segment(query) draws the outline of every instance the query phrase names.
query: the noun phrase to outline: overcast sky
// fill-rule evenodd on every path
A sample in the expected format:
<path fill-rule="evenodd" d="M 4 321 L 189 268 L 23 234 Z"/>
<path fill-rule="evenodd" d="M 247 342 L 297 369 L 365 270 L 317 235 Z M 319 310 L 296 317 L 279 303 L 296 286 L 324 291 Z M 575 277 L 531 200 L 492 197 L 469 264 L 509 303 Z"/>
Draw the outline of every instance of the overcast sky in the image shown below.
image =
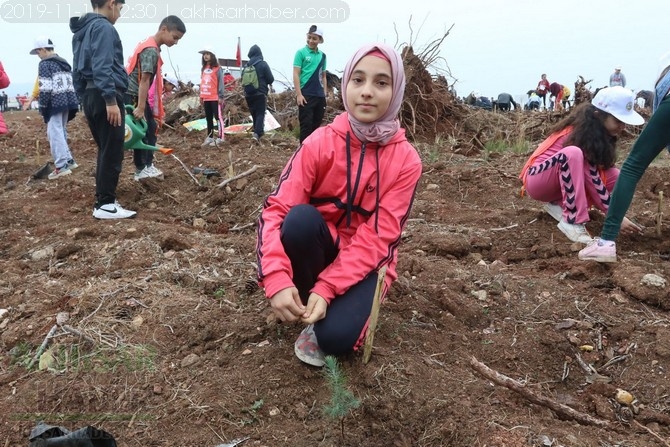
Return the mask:
<path fill-rule="evenodd" d="M 496 96 L 503 91 L 518 96 L 535 87 L 542 73 L 547 73 L 549 79 L 572 87 L 579 74 L 591 80 L 594 88 L 606 85 L 615 66 L 620 65 L 632 90 L 651 89 L 658 69 L 657 63 L 661 55 L 670 50 L 663 20 L 670 16 L 670 0 L 558 0 L 554 2 L 540 2 L 536 0 L 483 0 L 390 2 L 385 0 L 127 0 L 126 15 L 117 22 L 127 60 L 138 41 L 154 33 L 165 12 L 183 16 L 188 32 L 179 44 L 163 51 L 164 70 L 178 73 L 182 79 L 199 80 L 200 56 L 196 51 L 211 44 L 219 58 L 234 58 L 238 36 L 245 56 L 251 45 L 258 44 L 278 81 L 290 82 L 294 54 L 305 42 L 305 33 L 311 23 L 323 26 L 325 41 L 320 47 L 328 56 L 328 69 L 339 74 L 352 53 L 365 42 L 384 41 L 391 44 L 412 41 L 416 52 L 421 52 L 427 44 L 439 38 L 453 25 L 451 32 L 441 45 L 440 52 L 456 81 L 455 88 L 461 97 L 475 90 L 485 96 Z M 66 17 L 91 7 L 87 0 L 0 0 L 0 59 L 14 84 L 7 89 L 9 94 L 24 93 L 36 77 L 38 58 L 28 54 L 36 37 L 46 34 L 55 42 L 57 53 L 71 61 L 71 35 Z M 262 15 L 270 5 L 276 10 L 270 19 L 250 19 L 251 15 Z M 247 20 L 235 17 L 232 8 L 246 8 Z M 156 15 L 156 20 L 139 20 L 141 14 Z M 323 20 L 303 18 L 308 14 L 322 14 Z M 222 19 L 209 18 L 217 13 Z"/>

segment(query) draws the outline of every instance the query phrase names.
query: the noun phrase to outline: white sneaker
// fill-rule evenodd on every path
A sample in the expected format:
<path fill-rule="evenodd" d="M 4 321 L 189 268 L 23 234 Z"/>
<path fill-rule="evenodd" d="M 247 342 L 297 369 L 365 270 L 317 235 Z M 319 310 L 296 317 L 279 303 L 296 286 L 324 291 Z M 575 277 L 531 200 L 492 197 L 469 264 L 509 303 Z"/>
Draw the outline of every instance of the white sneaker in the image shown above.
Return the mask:
<path fill-rule="evenodd" d="M 216 138 L 214 141 L 214 146 L 219 146 L 223 144 L 224 143 L 224 139 L 220 138 Z"/>
<path fill-rule="evenodd" d="M 616 243 L 613 241 L 605 241 L 599 238 L 595 238 L 593 242 L 579 252 L 578 257 L 581 260 L 591 260 L 604 263 L 613 263 L 617 262 L 616 249 Z"/>
<path fill-rule="evenodd" d="M 560 222 L 562 218 L 562 208 L 561 206 L 554 203 L 549 202 L 544 204 L 543 209 L 553 218 L 558 222 Z"/>
<path fill-rule="evenodd" d="M 93 217 L 97 219 L 120 219 L 131 218 L 135 217 L 137 213 L 134 211 L 124 209 L 118 202 L 103 205 L 94 208 Z"/>
<path fill-rule="evenodd" d="M 593 239 L 586 229 L 584 224 L 568 224 L 565 220 L 561 219 L 557 226 L 571 241 L 586 244 L 592 243 Z"/>
<path fill-rule="evenodd" d="M 144 168 L 144 170 L 147 170 L 149 174 L 149 177 L 154 178 L 160 179 L 164 179 L 164 173 L 152 164 Z"/>
<path fill-rule="evenodd" d="M 214 139 L 210 137 L 206 137 L 206 138 L 202 144 L 201 147 L 206 147 L 211 146 L 215 144 L 215 140 Z"/>
<path fill-rule="evenodd" d="M 72 172 L 68 167 L 64 167 L 59 169 L 57 168 L 48 175 L 48 179 L 50 180 L 54 180 L 61 177 L 72 174 Z"/>
<path fill-rule="evenodd" d="M 139 181 L 143 179 L 152 177 L 151 173 L 148 168 L 149 167 L 145 167 L 140 171 L 136 171 L 134 175 L 134 179 L 135 181 Z"/>

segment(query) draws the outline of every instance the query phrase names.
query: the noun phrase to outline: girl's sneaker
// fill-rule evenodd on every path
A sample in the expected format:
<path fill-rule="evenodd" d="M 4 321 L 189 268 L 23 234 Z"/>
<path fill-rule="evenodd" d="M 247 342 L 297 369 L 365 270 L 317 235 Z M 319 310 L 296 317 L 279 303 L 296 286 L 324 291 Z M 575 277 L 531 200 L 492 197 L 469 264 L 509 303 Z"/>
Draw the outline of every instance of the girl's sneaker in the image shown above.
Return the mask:
<path fill-rule="evenodd" d="M 560 222 L 562 218 L 562 208 L 560 205 L 553 203 L 549 202 L 544 204 L 543 209 L 553 218 L 558 222 Z"/>
<path fill-rule="evenodd" d="M 593 239 L 586 229 L 584 224 L 571 224 L 567 223 L 564 219 L 561 219 L 557 226 L 571 241 L 586 244 L 592 243 Z"/>
<path fill-rule="evenodd" d="M 303 329 L 303 330 L 295 342 L 294 349 L 295 355 L 303 362 L 313 366 L 320 367 L 324 366 L 325 362 L 325 356 L 318 344 L 312 323 Z"/>
<path fill-rule="evenodd" d="M 599 238 L 595 238 L 593 242 L 580 251 L 578 256 L 580 260 L 590 260 L 605 263 L 614 263 L 617 261 L 616 254 L 616 244 L 612 241 L 605 241 Z"/>
<path fill-rule="evenodd" d="M 57 168 L 48 175 L 48 180 L 52 180 L 68 175 L 72 174 L 72 172 L 67 166 L 62 168 Z"/>
<path fill-rule="evenodd" d="M 215 145 L 215 141 L 214 138 L 208 137 L 206 137 L 206 138 L 202 144 L 201 147 L 206 147 Z"/>

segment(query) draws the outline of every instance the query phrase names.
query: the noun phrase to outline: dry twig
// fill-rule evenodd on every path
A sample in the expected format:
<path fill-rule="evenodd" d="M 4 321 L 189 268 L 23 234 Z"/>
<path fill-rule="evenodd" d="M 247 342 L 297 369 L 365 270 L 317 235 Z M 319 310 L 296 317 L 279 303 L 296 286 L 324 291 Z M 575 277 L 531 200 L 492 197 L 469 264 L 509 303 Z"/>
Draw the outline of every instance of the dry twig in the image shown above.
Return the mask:
<path fill-rule="evenodd" d="M 592 425 L 600 427 L 610 427 L 610 422 L 589 415 L 578 411 L 566 405 L 554 401 L 546 397 L 538 395 L 534 393 L 519 382 L 490 368 L 483 363 L 472 357 L 470 361 L 471 368 L 484 377 L 519 394 L 531 402 L 548 408 L 560 416 L 565 417 L 585 425 Z"/>
<path fill-rule="evenodd" d="M 233 177 L 227 179 L 218 184 L 218 188 L 221 188 L 225 186 L 231 182 L 239 179 L 249 175 L 256 171 L 258 166 L 254 165 L 253 167 L 248 170 L 241 173 Z"/>

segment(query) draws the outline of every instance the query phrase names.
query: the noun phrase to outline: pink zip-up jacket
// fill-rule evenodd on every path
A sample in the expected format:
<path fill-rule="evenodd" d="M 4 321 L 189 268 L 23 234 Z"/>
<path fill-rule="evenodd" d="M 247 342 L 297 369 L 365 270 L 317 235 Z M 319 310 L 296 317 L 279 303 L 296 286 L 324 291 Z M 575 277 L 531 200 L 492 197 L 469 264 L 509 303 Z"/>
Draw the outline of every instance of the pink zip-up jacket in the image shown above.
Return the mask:
<path fill-rule="evenodd" d="M 412 145 L 406 140 L 404 129 L 399 129 L 390 142 L 382 146 L 376 143 L 362 144 L 352 133 L 346 111 L 336 117 L 332 123 L 315 131 L 294 154 L 283 170 L 277 188 L 267 197 L 259 220 L 257 246 L 259 284 L 265 288 L 266 297 L 270 298 L 283 289 L 293 287 L 291 263 L 284 251 L 280 238 L 280 227 L 289 210 L 298 204 L 312 204 L 324 218 L 339 252 L 334 262 L 321 273 L 311 291 L 330 302 L 366 277 L 369 273 L 387 265 L 385 291 L 396 278 L 397 251 L 403 229 L 409 216 L 422 168 L 420 157 Z"/>
<path fill-rule="evenodd" d="M 8 76 L 4 70 L 2 63 L 0 61 L 0 89 L 4 89 L 10 85 L 10 80 Z M 8 133 L 8 129 L 4 120 L 2 113 L 0 113 L 0 134 L 4 134 Z"/>

